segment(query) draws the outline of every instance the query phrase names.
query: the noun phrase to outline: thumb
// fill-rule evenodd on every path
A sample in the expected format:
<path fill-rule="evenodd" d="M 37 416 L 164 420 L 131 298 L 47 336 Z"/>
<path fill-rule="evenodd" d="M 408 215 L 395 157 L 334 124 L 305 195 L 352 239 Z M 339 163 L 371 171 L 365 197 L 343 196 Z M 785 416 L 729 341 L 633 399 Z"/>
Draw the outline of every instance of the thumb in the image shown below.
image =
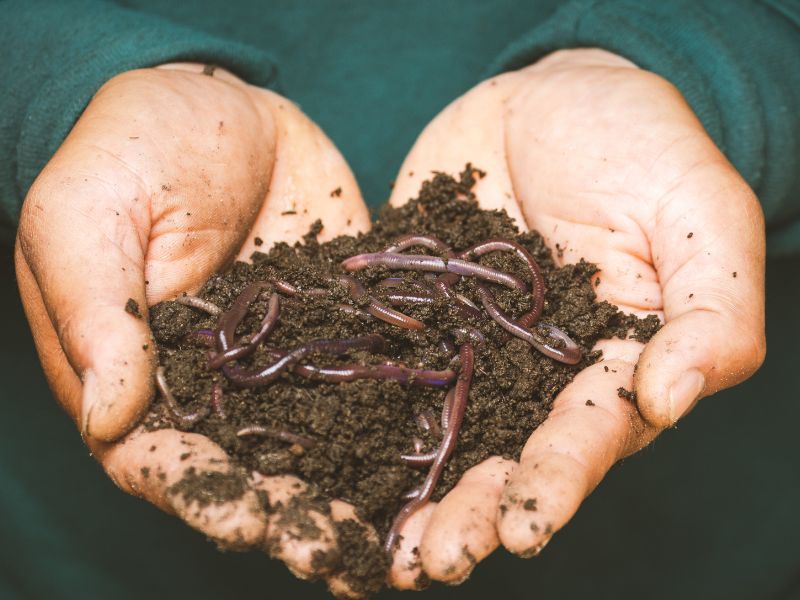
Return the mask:
<path fill-rule="evenodd" d="M 653 259 L 662 288 L 665 324 L 646 347 L 637 366 L 635 384 L 640 412 L 651 424 L 661 427 L 671 426 L 695 405 L 697 400 L 745 380 L 757 370 L 765 357 L 764 307 L 765 234 L 763 214 L 755 196 L 731 165 L 713 149 L 719 159 L 698 162 L 662 200 L 652 238 Z"/>
<path fill-rule="evenodd" d="M 69 388 L 69 399 L 60 398 L 73 418 L 80 423 L 84 434 L 101 440 L 110 441 L 123 435 L 146 409 L 153 393 L 151 373 L 155 356 L 146 316 L 143 243 L 131 217 L 121 207 L 103 199 L 104 182 L 74 177 L 59 169 L 56 163 L 31 189 L 23 209 L 18 234 L 17 268 L 22 295 L 44 367 L 57 394 Z M 41 351 L 54 343 L 62 349 Z M 73 383 L 82 382 L 82 389 Z"/>

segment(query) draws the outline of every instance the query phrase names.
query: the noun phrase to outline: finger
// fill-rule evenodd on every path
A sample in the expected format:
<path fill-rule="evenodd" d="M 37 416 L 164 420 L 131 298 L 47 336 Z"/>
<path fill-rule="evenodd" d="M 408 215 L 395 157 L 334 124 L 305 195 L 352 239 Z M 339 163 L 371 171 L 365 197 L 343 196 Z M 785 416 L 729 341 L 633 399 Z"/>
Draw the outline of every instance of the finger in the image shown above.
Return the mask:
<path fill-rule="evenodd" d="M 37 284 L 17 241 L 15 248 L 15 264 L 17 281 L 24 309 L 43 370 L 55 397 L 65 411 L 81 429 L 81 404 L 82 384 L 79 377 L 72 368 L 67 360 L 45 306 Z"/>
<path fill-rule="evenodd" d="M 473 188 L 482 208 L 489 210 L 504 208 L 521 229 L 526 226 L 518 205 L 515 200 L 505 156 L 505 136 L 502 125 L 505 103 L 520 83 L 519 73 L 508 73 L 483 82 L 444 109 L 424 130 L 407 156 L 397 176 L 390 200 L 391 204 L 397 206 L 416 196 L 422 182 L 431 177 L 434 171 L 456 174 L 461 172 L 468 162 L 487 173 Z M 486 127 L 484 123 L 496 123 L 497 127 Z"/>
<path fill-rule="evenodd" d="M 400 540 L 392 555 L 392 563 L 388 575 L 388 584 L 400 590 L 418 590 L 428 586 L 430 579 L 423 569 L 420 551 L 423 535 L 438 504 L 429 502 L 408 518 L 401 530 Z"/>
<path fill-rule="evenodd" d="M 269 555 L 284 562 L 292 573 L 299 578 L 306 579 L 323 574 L 330 569 L 331 561 L 327 559 L 339 552 L 336 543 L 335 532 L 330 516 L 330 508 L 327 501 L 321 501 L 309 492 L 308 485 L 292 475 L 265 477 L 255 472 L 252 487 L 264 496 L 270 511 L 267 522 L 267 533 L 264 546 Z"/>
<path fill-rule="evenodd" d="M 692 408 L 698 399 L 739 383 L 754 373 L 763 361 L 766 351 L 764 314 L 765 233 L 761 208 L 751 191 L 725 159 L 714 149 L 712 159 L 698 164 L 664 196 L 653 238 L 653 256 L 663 290 L 666 324 L 653 338 L 642 355 L 636 375 L 636 388 L 640 411 L 652 424 L 662 427 L 672 425 Z"/>
<path fill-rule="evenodd" d="M 252 89 L 264 101 L 258 104 L 260 111 L 268 114 L 275 124 L 276 140 L 276 159 L 266 199 L 248 237 L 239 253 L 239 260 L 247 260 L 255 250 L 264 251 L 277 242 L 293 243 L 307 233 L 316 220 L 322 220 L 323 228 L 317 239 L 324 242 L 337 236 L 365 231 L 370 227 L 369 211 L 363 201 L 359 188 L 347 163 L 327 136 L 289 100 L 266 90 Z"/>
<path fill-rule="evenodd" d="M 382 580 L 369 577 L 370 571 L 381 574 L 385 571 L 385 554 L 377 534 L 371 526 L 365 524 L 359 519 L 353 506 L 340 500 L 335 500 L 330 503 L 331 517 L 336 527 L 337 535 L 339 569 L 327 578 L 328 587 L 332 594 L 338 598 L 356 598 L 371 597 L 384 585 Z M 347 538 L 354 534 L 361 538 L 358 544 L 347 547 Z M 372 585 L 372 588 L 352 576 L 356 573 L 364 574 Z"/>
<path fill-rule="evenodd" d="M 82 410 L 83 431 L 90 436 L 105 440 L 116 439 L 132 426 L 148 406 L 152 393 L 151 371 L 154 360 L 154 345 L 143 313 L 146 309 L 142 264 L 143 256 L 135 230 L 127 225 L 117 228 L 109 223 L 100 206 L 80 208 L 70 205 L 71 196 L 78 193 L 81 186 L 62 179 L 61 197 L 54 203 L 56 190 L 46 185 L 34 185 L 25 203 L 18 236 L 26 289 L 22 299 L 35 298 L 35 288 L 52 327 L 49 331 L 40 309 L 36 309 L 36 322 L 32 326 L 55 391 L 63 389 L 63 380 L 52 381 L 59 368 L 61 352 L 53 348 L 52 331 L 71 370 L 82 381 L 81 408 L 71 407 L 73 419 Z M 74 404 L 74 398 L 60 402 Z"/>
<path fill-rule="evenodd" d="M 586 368 L 559 394 L 547 419 L 533 434 L 522 451 L 519 464 L 503 493 L 498 517 L 498 532 L 501 542 L 509 551 L 526 557 L 536 555 L 555 533 L 569 521 L 583 500 L 594 488 L 617 460 L 641 448 L 654 438 L 658 430 L 643 422 L 634 404 L 618 396 L 618 387 L 630 389 L 634 363 L 610 357 L 606 360 Z M 606 352 L 613 356 L 613 347 L 607 346 Z M 622 353 L 627 354 L 630 348 L 624 347 Z"/>
<path fill-rule="evenodd" d="M 204 436 L 167 429 L 148 432 L 139 429 L 122 441 L 99 450 L 98 457 L 112 480 L 124 491 L 143 498 L 167 512 L 173 513 L 223 547 L 243 549 L 261 543 L 266 533 L 266 517 L 256 494 L 249 486 L 245 474 L 231 466 L 225 451 Z"/>
<path fill-rule="evenodd" d="M 468 578 L 475 565 L 491 553 L 499 544 L 496 526 L 496 518 L 500 505 L 501 495 L 516 465 L 513 461 L 493 457 L 466 471 L 457 484 L 439 503 L 431 517 L 422 539 L 420 554 L 424 570 L 432 579 L 453 584 L 459 583 Z"/>

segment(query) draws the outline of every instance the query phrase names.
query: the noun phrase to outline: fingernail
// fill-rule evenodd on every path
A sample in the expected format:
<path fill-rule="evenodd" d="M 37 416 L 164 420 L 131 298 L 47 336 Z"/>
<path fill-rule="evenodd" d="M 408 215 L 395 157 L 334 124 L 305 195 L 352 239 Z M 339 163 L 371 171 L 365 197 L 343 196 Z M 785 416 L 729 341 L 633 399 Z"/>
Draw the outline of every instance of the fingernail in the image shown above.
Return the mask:
<path fill-rule="evenodd" d="M 672 423 L 674 423 L 683 416 L 691 409 L 698 399 L 705 386 L 705 379 L 703 374 L 699 371 L 695 369 L 691 369 L 679 377 L 672 385 L 669 390 L 668 401 L 669 399 L 669 416 Z"/>
<path fill-rule="evenodd" d="M 83 388 L 81 400 L 81 433 L 82 437 L 86 438 L 88 434 L 89 419 L 93 408 L 97 398 L 97 380 L 94 371 L 90 369 L 85 369 L 83 377 Z"/>

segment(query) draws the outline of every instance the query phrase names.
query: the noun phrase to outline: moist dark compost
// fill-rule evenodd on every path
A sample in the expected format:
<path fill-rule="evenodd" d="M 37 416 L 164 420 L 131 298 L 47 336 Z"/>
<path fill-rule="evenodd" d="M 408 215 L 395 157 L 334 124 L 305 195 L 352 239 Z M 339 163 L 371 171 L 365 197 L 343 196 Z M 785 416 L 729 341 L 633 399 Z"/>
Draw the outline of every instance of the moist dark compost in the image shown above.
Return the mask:
<path fill-rule="evenodd" d="M 240 467 L 267 475 L 294 474 L 311 484 L 317 498 L 350 501 L 364 521 L 373 525 L 391 550 L 398 524 L 427 499 L 438 500 L 452 488 L 465 470 L 494 455 L 517 460 L 524 443 L 549 412 L 555 396 L 583 369 L 601 356 L 590 350 L 599 338 L 631 336 L 645 342 L 659 328 L 656 316 L 642 320 L 623 314 L 608 302 L 597 302 L 590 280 L 597 268 L 587 262 L 557 267 L 541 237 L 535 232 L 520 233 L 505 212 L 480 210 L 471 190 L 480 172 L 468 166 L 458 179 L 440 173 L 423 185 L 418 197 L 399 208 L 385 208 L 369 233 L 318 243 L 319 223 L 296 245 L 279 244 L 265 253 L 255 252 L 252 264 L 237 263 L 226 273 L 212 277 L 197 295 L 155 305 L 149 315 L 159 350 L 159 395 L 146 422 L 151 429 L 169 427 L 204 434 L 220 445 Z M 354 520 L 338 526 L 340 553 L 319 559 L 338 561 L 355 591 L 370 592 L 381 587 L 389 561 Z M 174 492 L 211 501 L 201 473 L 189 472 Z M 224 485 L 217 501 L 229 499 L 244 486 Z M 531 267 L 525 256 L 535 259 L 542 276 Z"/>

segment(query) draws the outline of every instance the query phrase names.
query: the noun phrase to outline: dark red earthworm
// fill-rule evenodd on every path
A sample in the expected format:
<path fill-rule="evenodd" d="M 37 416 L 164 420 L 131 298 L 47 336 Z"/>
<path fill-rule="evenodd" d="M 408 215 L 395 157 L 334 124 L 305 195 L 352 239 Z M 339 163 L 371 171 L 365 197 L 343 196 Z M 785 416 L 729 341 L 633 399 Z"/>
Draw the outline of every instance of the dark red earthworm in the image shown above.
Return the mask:
<path fill-rule="evenodd" d="M 175 299 L 176 303 L 201 310 L 213 316 L 216 316 L 222 313 L 222 308 L 211 302 L 198 297 L 186 294 L 183 294 Z"/>
<path fill-rule="evenodd" d="M 194 412 L 185 412 L 180 406 L 171 391 L 166 380 L 165 371 L 163 366 L 159 366 L 156 370 L 155 376 L 156 384 L 172 417 L 176 419 L 180 426 L 187 428 L 197 423 L 207 416 L 210 411 L 208 407 L 204 407 Z"/>
<path fill-rule="evenodd" d="M 461 259 L 444 259 L 439 257 L 424 255 L 411 255 L 392 253 L 374 253 L 357 255 L 349 258 L 342 262 L 340 266 L 349 271 L 356 271 L 372 266 L 382 265 L 391 269 L 451 273 L 467 276 L 471 276 L 522 291 L 527 291 L 527 285 L 520 279 L 513 275 Z"/>
<path fill-rule="evenodd" d="M 421 304 L 431 304 L 435 302 L 435 299 L 432 295 L 423 293 L 390 293 L 386 295 L 386 299 L 392 304 L 412 304 L 416 303 Z"/>
<path fill-rule="evenodd" d="M 405 500 L 407 501 L 416 498 L 419 494 L 421 489 L 417 488 L 412 488 L 412 489 L 406 492 L 401 496 L 401 500 Z"/>
<path fill-rule="evenodd" d="M 486 341 L 486 337 L 478 329 L 470 327 L 459 327 L 451 330 L 451 334 L 455 337 L 457 341 L 460 339 L 464 340 L 468 339 L 476 345 L 483 345 Z"/>
<path fill-rule="evenodd" d="M 491 252 L 499 251 L 514 252 L 527 264 L 531 277 L 531 283 L 532 307 L 530 311 L 518 319 L 518 323 L 525 327 L 531 327 L 541 315 L 543 309 L 545 296 L 545 285 L 544 278 L 536 261 L 529 251 L 517 242 L 501 239 L 491 239 L 475 245 L 459 253 L 458 257 L 467 260 L 473 257 L 479 257 Z"/>
<path fill-rule="evenodd" d="M 245 344 L 233 347 L 210 358 L 208 366 L 211 369 L 217 369 L 228 362 L 241 359 L 254 353 L 260 344 L 267 339 L 269 335 L 277 324 L 280 312 L 280 298 L 277 293 L 273 293 L 270 298 L 266 315 L 262 320 L 261 329 Z"/>
<path fill-rule="evenodd" d="M 348 286 L 351 297 L 357 301 L 367 301 L 366 309 L 368 313 L 377 318 L 394 325 L 402 328 L 418 330 L 424 328 L 424 324 L 417 320 L 393 309 L 379 302 L 368 294 L 363 284 L 353 277 L 348 275 L 340 275 L 335 278 L 335 281 Z"/>
<path fill-rule="evenodd" d="M 344 313 L 355 315 L 363 319 L 373 319 L 373 316 L 367 312 L 353 306 L 345 304 L 336 304 L 332 307 Z"/>
<path fill-rule="evenodd" d="M 256 425 L 252 425 L 243 428 L 236 432 L 237 437 L 243 437 L 253 435 L 274 438 L 292 444 L 297 444 L 306 449 L 311 449 L 316 445 L 316 441 L 310 438 L 283 430 L 274 429 Z"/>
<path fill-rule="evenodd" d="M 222 314 L 219 320 L 216 332 L 219 352 L 223 353 L 233 347 L 235 331 L 237 327 L 247 313 L 250 305 L 258 296 L 262 290 L 270 285 L 266 282 L 261 282 L 249 283 L 234 301 L 228 311 Z"/>
<path fill-rule="evenodd" d="M 187 338 L 212 348 L 216 346 L 216 337 L 214 331 L 210 329 L 201 329 L 191 333 L 187 335 Z"/>
<path fill-rule="evenodd" d="M 308 364 L 294 365 L 294 372 L 299 375 L 308 378 L 332 383 L 353 381 L 361 379 L 379 379 L 394 380 L 401 384 L 435 386 L 447 385 L 456 379 L 456 373 L 449 369 L 438 371 L 432 370 L 416 369 L 395 365 L 384 364 L 378 365 L 342 365 L 335 367 L 319 367 Z"/>
<path fill-rule="evenodd" d="M 561 330 L 551 325 L 546 325 L 548 332 L 552 332 L 553 337 L 563 343 L 563 348 L 558 348 L 548 342 L 548 339 L 537 331 L 524 327 L 507 316 L 497 303 L 489 290 L 483 285 L 479 285 L 479 294 L 487 312 L 504 330 L 534 346 L 541 353 L 557 361 L 567 364 L 573 365 L 581 361 L 582 353 L 580 347 Z"/>
<path fill-rule="evenodd" d="M 280 356 L 271 364 L 259 371 L 255 372 L 246 371 L 234 365 L 223 365 L 223 371 L 228 378 L 237 385 L 244 387 L 257 387 L 271 382 L 307 355 L 317 352 L 336 354 L 342 354 L 350 350 L 359 349 L 375 352 L 380 352 L 383 348 L 385 341 L 382 336 L 374 334 L 364 336 L 339 340 L 315 340 L 304 344 Z"/>
<path fill-rule="evenodd" d="M 213 409 L 220 418 L 226 419 L 227 417 L 223 404 L 223 392 L 221 384 L 218 381 L 212 384 L 211 395 L 211 401 Z"/>
<path fill-rule="evenodd" d="M 430 469 L 417 495 L 401 508 L 394 520 L 385 540 L 384 548 L 388 553 L 392 553 L 398 539 L 400 529 L 409 517 L 428 502 L 440 477 L 445 464 L 454 450 L 457 438 L 465 412 L 474 368 L 474 351 L 471 344 L 467 343 L 462 345 L 459 353 L 461 361 L 461 367 L 455 387 L 447 395 L 453 395 L 448 426 Z M 446 397 L 445 404 L 449 401 Z"/>
<path fill-rule="evenodd" d="M 418 468 L 430 466 L 438 454 L 438 450 L 437 450 L 426 453 L 404 454 L 400 455 L 400 459 L 408 466 Z"/>
<path fill-rule="evenodd" d="M 385 253 L 397 253 L 414 246 L 423 246 L 432 250 L 437 250 L 447 255 L 452 256 L 453 252 L 448 245 L 434 236 L 426 235 L 419 235 L 409 234 L 398 239 L 384 250 Z"/>

